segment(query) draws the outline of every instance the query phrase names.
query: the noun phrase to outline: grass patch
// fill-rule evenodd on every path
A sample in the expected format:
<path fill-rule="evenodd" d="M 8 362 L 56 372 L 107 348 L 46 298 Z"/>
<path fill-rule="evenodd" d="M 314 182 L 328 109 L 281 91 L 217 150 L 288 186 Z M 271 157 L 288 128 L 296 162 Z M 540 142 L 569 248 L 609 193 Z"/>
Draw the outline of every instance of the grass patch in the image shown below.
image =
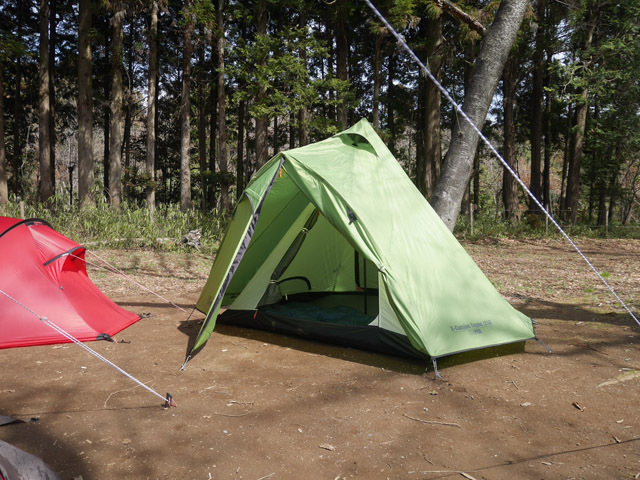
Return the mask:
<path fill-rule="evenodd" d="M 201 231 L 201 251 L 206 254 L 212 254 L 216 252 L 229 219 L 227 215 L 199 211 L 192 209 L 183 212 L 177 205 L 160 205 L 152 215 L 148 209 L 125 204 L 119 210 L 113 209 L 103 202 L 97 202 L 96 206 L 80 208 L 74 206 L 55 204 L 51 206 L 40 204 L 25 205 L 25 218 L 41 218 L 51 224 L 57 231 L 83 245 L 110 248 L 121 248 L 134 247 L 174 251 L 193 250 L 180 243 L 181 238 L 189 232 L 195 230 Z M 15 217 L 20 216 L 18 203 L 11 203 L 5 206 L 4 215 Z"/>

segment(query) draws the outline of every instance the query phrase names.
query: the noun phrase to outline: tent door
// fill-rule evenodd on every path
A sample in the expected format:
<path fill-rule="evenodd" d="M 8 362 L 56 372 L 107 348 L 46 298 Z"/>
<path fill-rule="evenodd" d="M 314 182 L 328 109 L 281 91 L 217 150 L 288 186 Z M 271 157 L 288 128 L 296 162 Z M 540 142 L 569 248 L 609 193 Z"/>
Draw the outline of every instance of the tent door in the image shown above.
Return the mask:
<path fill-rule="evenodd" d="M 298 276 L 280 279 L 300 250 L 304 242 L 307 235 L 316 223 L 319 215 L 318 209 L 313 209 L 304 226 L 285 253 L 273 272 L 268 286 L 262 298 L 258 304 L 258 307 L 275 303 L 281 299 L 282 295 L 280 289 L 280 284 L 287 281 L 294 280 L 303 280 L 307 285 L 309 291 L 312 287 L 310 281 L 305 277 Z"/>

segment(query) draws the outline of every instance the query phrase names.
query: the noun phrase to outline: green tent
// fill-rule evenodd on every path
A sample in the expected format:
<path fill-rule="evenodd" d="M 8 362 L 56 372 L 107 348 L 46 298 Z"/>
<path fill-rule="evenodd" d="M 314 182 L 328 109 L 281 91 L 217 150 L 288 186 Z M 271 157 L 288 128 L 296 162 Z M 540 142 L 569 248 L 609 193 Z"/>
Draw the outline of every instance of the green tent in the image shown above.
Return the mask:
<path fill-rule="evenodd" d="M 196 308 L 207 315 L 190 354 L 194 354 L 205 344 L 218 320 L 372 350 L 435 359 L 449 354 L 535 338 L 531 319 L 514 309 L 504 300 L 427 203 L 367 121 L 363 119 L 353 127 L 323 141 L 277 154 L 257 172 L 239 201 Z M 227 309 L 219 316 L 222 305 Z"/>

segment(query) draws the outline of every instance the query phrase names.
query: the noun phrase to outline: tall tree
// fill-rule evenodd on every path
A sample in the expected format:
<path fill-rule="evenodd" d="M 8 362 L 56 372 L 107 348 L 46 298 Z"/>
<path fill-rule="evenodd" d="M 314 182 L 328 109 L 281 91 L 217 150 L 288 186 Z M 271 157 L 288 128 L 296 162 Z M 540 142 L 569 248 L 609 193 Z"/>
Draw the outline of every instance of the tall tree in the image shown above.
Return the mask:
<path fill-rule="evenodd" d="M 462 109 L 472 122 L 481 127 L 485 119 L 504 66 L 525 14 L 528 4 L 527 0 L 503 0 L 489 29 L 483 40 L 481 50 L 477 58 L 473 71 L 471 85 L 463 104 Z M 473 161 L 479 137 L 473 128 L 465 121 L 461 120 L 454 125 L 450 146 L 445 158 L 442 174 L 437 184 L 432 200 L 433 208 L 452 232 L 461 208 L 461 203 L 472 173 Z"/>
<path fill-rule="evenodd" d="M 22 79 L 23 71 L 22 60 L 23 54 L 21 48 L 16 55 L 16 62 L 15 67 L 16 75 L 14 84 L 13 121 L 12 177 L 12 192 L 18 196 L 22 195 L 22 174 L 21 170 L 23 146 L 22 142 L 21 127 L 24 122 L 22 99 L 23 95 L 22 90 Z M 17 37 L 20 42 L 23 38 L 24 9 L 24 0 L 17 0 L 17 17 L 16 21 L 17 25 Z"/>
<path fill-rule="evenodd" d="M 191 186 L 190 153 L 191 144 L 190 133 L 190 104 L 191 82 L 191 62 L 193 50 L 193 45 L 192 41 L 194 26 L 193 14 L 191 10 L 192 5 L 191 0 L 186 0 L 183 9 L 184 18 L 182 72 L 182 89 L 180 105 L 180 135 L 181 139 L 180 146 L 180 201 L 181 209 L 184 210 L 191 208 Z"/>
<path fill-rule="evenodd" d="M 91 0 L 80 0 L 79 7 L 79 16 L 78 39 L 79 45 L 78 68 L 78 196 L 80 205 L 95 204 L 95 196 L 93 191 L 94 179 L 93 141 L 92 80 L 91 76 L 92 66 L 92 60 L 90 39 L 91 19 Z"/>
<path fill-rule="evenodd" d="M 198 106 L 197 104 L 198 120 L 198 155 L 200 171 L 201 187 L 201 207 L 203 211 L 207 211 L 207 185 L 209 181 L 207 174 L 207 111 L 205 75 L 206 71 L 205 60 L 205 55 L 206 45 L 204 28 L 201 28 L 200 32 L 199 53 L 199 57 L 196 75 Z"/>
<path fill-rule="evenodd" d="M 124 93 L 123 88 L 123 28 L 125 13 L 124 1 L 116 0 L 112 2 L 111 34 L 112 38 L 111 91 L 110 107 L 109 170 L 109 200 L 112 208 L 120 208 L 122 200 L 122 151 L 124 127 L 123 106 Z"/>
<path fill-rule="evenodd" d="M 581 81 L 578 86 L 575 97 L 576 101 L 574 117 L 569 144 L 567 184 L 564 208 L 565 219 L 575 224 L 577 220 L 577 213 L 579 202 L 580 177 L 584 139 L 589 103 L 589 86 L 588 81 Z M 583 65 L 589 62 L 588 56 L 592 45 L 593 37 L 597 21 L 597 12 L 594 4 L 590 4 L 587 9 L 582 24 L 584 29 L 580 32 L 582 39 L 580 53 L 583 57 L 580 62 Z"/>
<path fill-rule="evenodd" d="M 268 117 L 266 113 L 260 112 L 255 119 L 255 137 L 256 159 L 258 169 L 268 161 Z M 256 41 L 259 42 L 267 35 L 267 17 L 266 0 L 257 0 L 256 23 Z M 265 100 L 267 92 L 267 86 L 261 83 L 258 87 L 258 91 L 255 98 L 255 103 L 259 105 Z M 259 61 L 259 68 L 264 69 L 266 64 L 266 50 Z"/>
<path fill-rule="evenodd" d="M 8 202 L 8 186 L 7 179 L 5 139 L 4 112 L 4 104 L 3 71 L 3 63 L 2 52 L 0 52 L 0 207 Z"/>
<path fill-rule="evenodd" d="M 147 177 L 146 190 L 146 200 L 148 208 L 152 213 L 155 209 L 155 160 L 156 138 L 156 90 L 158 71 L 158 1 L 151 2 L 150 25 L 148 35 L 149 52 L 148 69 L 148 80 L 147 84 L 148 88 L 147 105 L 146 130 L 147 130 L 145 172 Z"/>
<path fill-rule="evenodd" d="M 531 113 L 530 143 L 531 147 L 531 176 L 529 188 L 532 194 L 539 200 L 543 200 L 542 195 L 541 175 L 542 155 L 543 125 L 543 114 L 544 92 L 543 87 L 545 72 L 545 65 L 544 61 L 545 51 L 545 27 L 544 27 L 546 3 L 545 0 L 537 0 L 536 11 L 537 28 L 535 35 L 535 48 L 533 62 L 532 92 L 531 97 L 532 104 Z M 536 203 L 531 200 L 529 209 L 534 212 L 539 210 Z"/>
<path fill-rule="evenodd" d="M 346 11 L 348 7 L 343 0 L 337 0 L 337 11 L 335 31 L 336 51 L 336 75 L 339 80 L 346 83 L 348 80 L 348 60 L 349 46 L 345 22 L 345 19 L 347 15 Z M 337 105 L 337 119 L 338 123 L 342 129 L 346 129 L 348 125 L 348 105 L 343 101 L 339 101 Z"/>
<path fill-rule="evenodd" d="M 225 39 L 224 30 L 225 26 L 224 21 L 224 0 L 218 0 L 217 11 L 217 35 L 216 50 L 218 70 L 218 82 L 217 86 L 218 100 L 218 152 L 220 171 L 222 176 L 220 192 L 220 211 L 226 213 L 229 208 L 229 187 L 230 183 L 228 179 L 227 137 L 226 120 L 225 72 Z"/>
<path fill-rule="evenodd" d="M 49 40 L 49 0 L 40 0 L 40 36 L 39 51 L 40 55 L 39 78 L 39 170 L 40 177 L 39 192 L 39 197 L 41 201 L 46 202 L 54 194 L 53 187 L 51 164 L 50 129 L 50 109 Z"/>
<path fill-rule="evenodd" d="M 57 144 L 55 105 L 56 101 L 55 76 L 55 60 L 57 40 L 57 0 L 50 0 L 49 38 L 49 110 L 50 120 L 49 124 L 50 130 L 49 138 L 50 150 L 50 162 L 51 172 L 52 190 L 55 194 L 56 180 L 56 142 Z"/>
<path fill-rule="evenodd" d="M 515 130 L 514 109 L 516 101 L 516 94 L 517 84 L 516 79 L 519 66 L 518 58 L 513 51 L 505 65 L 503 71 L 503 108 L 504 112 L 503 125 L 503 158 L 512 169 L 515 170 L 516 160 L 516 145 Z M 507 220 L 512 221 L 516 220 L 518 215 L 518 207 L 517 184 L 513 176 L 506 167 L 503 167 L 502 194 L 504 209 L 504 216 Z"/>
<path fill-rule="evenodd" d="M 440 127 L 441 119 L 441 96 L 440 91 L 430 79 L 421 78 L 419 83 L 421 90 L 422 103 L 419 117 L 420 123 L 420 149 L 416 159 L 417 181 L 417 187 L 428 200 L 431 196 L 440 175 L 442 160 Z M 424 33 L 424 53 L 431 71 L 435 78 L 440 80 L 443 62 L 442 45 L 442 15 L 430 11 L 420 24 L 420 31 Z"/>

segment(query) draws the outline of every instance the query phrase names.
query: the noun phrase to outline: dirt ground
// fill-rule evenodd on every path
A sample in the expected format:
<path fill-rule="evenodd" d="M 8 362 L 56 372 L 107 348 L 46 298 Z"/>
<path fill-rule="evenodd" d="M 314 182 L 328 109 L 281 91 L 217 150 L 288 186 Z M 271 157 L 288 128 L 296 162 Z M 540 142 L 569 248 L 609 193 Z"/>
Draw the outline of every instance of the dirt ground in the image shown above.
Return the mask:
<path fill-rule="evenodd" d="M 201 313 L 188 318 L 212 263 L 201 254 L 100 250 L 95 252 L 121 268 L 125 273 L 176 304 L 177 308 L 124 279 L 90 266 L 90 277 L 113 299 L 131 311 L 151 314 L 116 337 L 125 343 L 92 342 L 90 346 L 162 395 L 170 391 L 179 407 L 163 410 L 161 400 L 76 346 L 66 345 L 1 350 L 0 414 L 38 421 L 0 427 L 0 438 L 42 458 L 64 479 L 352 479 L 424 479 L 447 478 L 488 479 L 609 479 L 640 478 L 640 330 L 569 245 L 559 240 L 498 240 L 464 244 L 486 274 L 511 304 L 538 321 L 537 335 L 554 350 L 551 355 L 534 340 L 512 353 L 495 356 L 495 352 L 441 362 L 442 381 L 421 363 L 228 326 L 219 326 L 203 351 L 180 372 L 189 339 L 196 334 Z M 578 244 L 633 310 L 640 311 L 640 240 L 583 240 Z"/>

